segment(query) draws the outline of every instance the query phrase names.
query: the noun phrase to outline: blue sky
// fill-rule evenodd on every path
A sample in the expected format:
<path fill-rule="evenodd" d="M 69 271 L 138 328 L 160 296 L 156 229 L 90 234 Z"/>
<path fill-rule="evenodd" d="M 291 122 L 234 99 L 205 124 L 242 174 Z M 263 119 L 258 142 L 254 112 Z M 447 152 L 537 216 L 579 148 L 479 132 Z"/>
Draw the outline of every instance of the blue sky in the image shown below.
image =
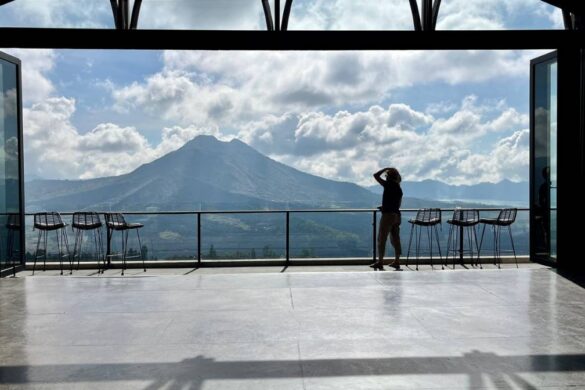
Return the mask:
<path fill-rule="evenodd" d="M 299 52 L 295 53 L 136 51 L 6 50 L 23 60 L 25 111 L 25 153 L 27 174 L 47 178 L 88 178 L 122 174 L 176 149 L 198 134 L 211 134 L 225 140 L 237 137 L 275 159 L 308 172 L 330 178 L 368 184 L 373 170 L 382 165 L 396 165 L 408 180 L 436 179 L 455 184 L 508 179 L 517 181 L 528 179 L 528 93 L 529 59 L 544 53 L 534 51 L 430 52 Z M 289 29 L 362 29 L 369 28 L 412 29 L 408 1 L 296 0 Z M 143 5 L 140 26 L 144 28 L 263 28 L 260 0 L 166 1 L 145 1 Z M 560 13 L 539 0 L 444 0 L 437 29 L 561 28 Z M 0 25 L 63 27 L 80 26 L 111 28 L 109 1 L 37 0 L 18 0 L 0 8 Z"/>

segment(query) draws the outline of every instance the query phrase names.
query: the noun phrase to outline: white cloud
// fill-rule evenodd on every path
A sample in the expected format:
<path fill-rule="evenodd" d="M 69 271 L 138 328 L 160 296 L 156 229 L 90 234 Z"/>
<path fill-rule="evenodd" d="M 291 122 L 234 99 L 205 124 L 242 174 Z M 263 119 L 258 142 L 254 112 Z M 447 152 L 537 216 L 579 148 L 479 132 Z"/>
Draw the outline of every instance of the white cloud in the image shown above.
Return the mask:
<path fill-rule="evenodd" d="M 527 130 L 522 130 L 527 124 L 527 118 L 500 101 L 489 104 L 478 104 L 477 99 L 472 96 L 463 100 L 459 109 L 451 115 L 436 118 L 403 104 L 393 104 L 386 109 L 374 105 L 367 110 L 351 113 L 343 111 L 330 115 L 319 112 L 308 113 L 296 116 L 288 114 L 280 118 L 270 117 L 264 122 L 257 122 L 241 131 L 238 137 L 278 160 L 317 175 L 367 184 L 371 181 L 371 173 L 381 166 L 398 166 L 407 180 L 437 179 L 457 184 L 490 181 L 494 182 L 507 178 L 513 180 L 527 180 L 528 157 Z M 494 135 L 504 137 L 493 141 Z"/>
<path fill-rule="evenodd" d="M 336 113 L 309 112 L 265 117 L 262 121 L 251 122 L 240 131 L 238 137 L 273 158 L 307 172 L 325 177 L 370 184 L 371 174 L 378 166 L 397 165 L 407 180 L 437 179 L 457 184 L 464 183 L 471 184 L 486 181 L 498 181 L 503 179 L 526 180 L 528 165 L 528 130 L 522 130 L 526 124 L 526 117 L 500 101 L 480 104 L 475 97 L 467 97 L 456 112 L 437 118 L 404 104 L 393 104 L 386 108 L 374 105 L 367 110 L 354 112 L 340 111 Z M 27 173 L 49 178 L 89 178 L 123 174 L 179 148 L 197 135 L 208 134 L 224 139 L 232 138 L 222 134 L 217 126 L 176 126 L 163 128 L 159 142 L 153 146 L 135 127 L 124 127 L 111 123 L 103 123 L 83 134 L 70 122 L 75 110 L 75 100 L 61 97 L 48 99 L 25 110 L 25 153 L 27 157 Z M 477 152 L 480 146 L 486 151 Z"/>
<path fill-rule="evenodd" d="M 485 82 L 493 79 L 502 80 L 526 76 L 527 65 L 534 52 L 499 51 L 436 52 L 186 52 L 168 51 L 163 54 L 165 66 L 163 70 L 150 76 L 143 82 L 114 88 L 112 91 L 118 110 L 139 109 L 185 125 L 206 125 L 210 123 L 223 127 L 242 127 L 246 123 L 271 115 L 279 117 L 288 112 L 296 113 L 317 111 L 325 107 L 358 107 L 380 103 L 397 89 L 421 84 L 442 83 L 453 85 Z"/>
<path fill-rule="evenodd" d="M 407 0 L 294 0 L 288 29 L 305 30 L 413 30 L 413 25 L 410 8 Z M 163 0 L 142 2 L 138 28 L 159 29 L 193 29 L 262 30 L 266 28 L 260 0 Z M 535 20 L 538 28 L 558 28 L 560 11 L 538 0 L 451 0 L 442 2 L 437 29 L 486 29 L 535 28 Z M 112 28 L 114 23 L 109 2 L 105 0 L 44 0 L 18 0 L 0 7 L 0 24 L 8 26 L 51 27 L 83 27 Z"/>
<path fill-rule="evenodd" d="M 514 132 L 511 136 L 499 140 L 494 146 L 494 150 L 486 154 L 477 154 L 471 155 L 459 162 L 457 167 L 461 173 L 457 177 L 453 177 L 451 181 L 462 183 L 467 183 L 470 176 L 479 176 L 483 181 L 496 182 L 504 178 L 517 181 L 526 180 L 528 176 L 529 162 L 529 130 L 525 129 Z"/>
<path fill-rule="evenodd" d="M 24 109 L 24 142 L 27 173 L 46 178 L 89 178 L 116 175 L 127 173 L 141 165 L 151 161 L 179 148 L 197 135 L 206 134 L 222 137 L 217 128 L 181 127 L 176 126 L 162 129 L 160 142 L 153 147 L 135 127 L 122 127 L 112 123 L 102 123 L 83 135 L 71 122 L 76 106 L 75 99 L 59 98 L 50 98 L 29 108 Z"/>
<path fill-rule="evenodd" d="M 139 24 L 139 28 L 186 29 L 207 29 L 216 30 L 221 29 L 234 30 L 250 30 L 265 29 L 264 18 L 260 0 L 200 0 L 196 1 L 190 0 L 174 0 L 172 1 L 144 1 L 142 4 Z"/>
<path fill-rule="evenodd" d="M 0 7 L 0 20 L 4 26 L 35 27 L 55 27 L 60 28 L 71 27 L 96 28 L 113 27 L 113 20 L 109 1 L 93 0 L 86 1 L 72 0 L 17 0 Z"/>
<path fill-rule="evenodd" d="M 22 64 L 23 94 L 23 99 L 25 103 L 38 102 L 44 100 L 53 93 L 55 88 L 50 78 L 50 73 L 54 68 L 57 56 L 54 50 L 50 49 L 11 49 L 6 52 L 20 59 Z"/>
<path fill-rule="evenodd" d="M 413 30 L 413 25 L 410 8 L 407 0 L 389 0 L 383 1 L 361 0 L 296 0 L 293 5 L 289 29 L 311 30 Z M 442 1 L 437 28 L 445 30 L 461 30 L 533 28 L 535 19 L 539 19 L 539 28 L 556 28 L 555 18 L 559 11 L 539 0 L 451 0 Z M 422 8 L 419 0 L 419 10 Z"/>

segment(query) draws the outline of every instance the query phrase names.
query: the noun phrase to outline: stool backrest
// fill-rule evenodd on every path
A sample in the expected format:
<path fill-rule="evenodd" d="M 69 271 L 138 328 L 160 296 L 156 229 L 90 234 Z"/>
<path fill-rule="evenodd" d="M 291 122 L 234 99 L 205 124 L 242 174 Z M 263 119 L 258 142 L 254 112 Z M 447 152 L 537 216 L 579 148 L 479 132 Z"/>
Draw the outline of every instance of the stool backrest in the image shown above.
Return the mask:
<path fill-rule="evenodd" d="M 428 222 L 433 222 L 440 223 L 441 221 L 441 209 L 437 208 L 424 208 L 418 210 L 417 213 L 416 217 L 416 221 L 430 223 Z"/>
<path fill-rule="evenodd" d="M 101 220 L 98 213 L 94 212 L 75 212 L 73 215 L 72 220 L 72 224 L 75 225 L 91 225 L 100 224 Z"/>
<path fill-rule="evenodd" d="M 453 215 L 452 219 L 455 221 L 462 222 L 474 223 L 479 222 L 479 210 L 475 209 L 455 209 Z"/>
<path fill-rule="evenodd" d="M 502 209 L 499 214 L 497 219 L 498 223 L 503 224 L 511 224 L 515 221 L 517 213 L 517 208 L 508 208 L 506 209 Z"/>
<path fill-rule="evenodd" d="M 109 226 L 121 226 L 126 224 L 123 214 L 119 213 L 104 213 L 105 217 L 106 223 Z"/>
<path fill-rule="evenodd" d="M 37 227 L 41 226 L 42 227 L 49 227 L 58 225 L 63 224 L 62 219 L 59 213 L 55 212 L 41 212 L 34 214 L 34 226 Z"/>

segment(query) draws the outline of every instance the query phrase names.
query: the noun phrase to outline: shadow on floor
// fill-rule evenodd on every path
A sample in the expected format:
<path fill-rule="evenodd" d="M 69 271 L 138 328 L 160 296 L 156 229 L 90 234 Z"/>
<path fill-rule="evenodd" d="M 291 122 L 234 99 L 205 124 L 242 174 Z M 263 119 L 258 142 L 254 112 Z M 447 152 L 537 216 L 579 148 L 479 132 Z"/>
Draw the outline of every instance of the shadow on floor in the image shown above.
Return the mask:
<path fill-rule="evenodd" d="M 437 357 L 341 359 L 255 361 L 219 361 L 203 356 L 199 356 L 174 363 L 72 364 L 66 365 L 0 366 L 0 384 L 16 385 L 31 384 L 69 384 L 78 382 L 131 381 L 149 381 L 148 390 L 164 388 L 201 390 L 206 380 L 250 380 L 300 378 L 310 379 L 357 376 L 372 377 L 378 376 L 411 375 L 423 377 L 427 375 L 467 375 L 469 387 L 489 387 L 490 383 L 505 388 L 537 389 L 537 385 L 529 383 L 521 374 L 555 372 L 585 372 L 585 354 L 531 355 L 500 356 L 495 354 L 478 351 L 472 351 L 461 356 Z"/>

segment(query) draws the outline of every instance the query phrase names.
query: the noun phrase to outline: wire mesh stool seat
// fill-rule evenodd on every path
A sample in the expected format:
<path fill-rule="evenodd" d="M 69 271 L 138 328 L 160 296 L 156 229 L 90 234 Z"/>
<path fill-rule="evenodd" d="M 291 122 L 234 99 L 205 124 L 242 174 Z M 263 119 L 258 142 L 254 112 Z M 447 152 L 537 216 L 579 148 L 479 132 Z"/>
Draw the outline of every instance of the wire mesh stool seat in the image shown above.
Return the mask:
<path fill-rule="evenodd" d="M 122 258 L 123 264 L 121 273 L 123 276 L 126 269 L 126 260 L 132 258 L 141 258 L 142 260 L 144 272 L 146 272 L 145 261 L 142 255 L 142 246 L 139 231 L 144 225 L 140 223 L 126 223 L 124 216 L 120 213 L 104 213 L 108 232 L 108 242 L 111 242 L 114 231 L 119 231 L 123 234 L 121 236 L 122 252 L 107 255 L 108 259 L 118 256 Z M 139 247 L 138 254 L 134 256 L 128 256 L 128 234 L 131 229 L 136 231 Z"/>
<path fill-rule="evenodd" d="M 514 208 L 501 209 L 497 218 L 483 218 L 478 221 L 483 225 L 479 249 L 481 251 L 486 226 L 491 226 L 493 237 L 493 244 L 494 264 L 501 268 L 501 237 L 502 229 L 507 228 L 509 235 L 512 249 L 507 251 L 513 253 L 517 268 L 518 264 L 515 249 L 513 238 L 511 230 L 511 226 L 515 221 L 517 214 L 517 209 Z"/>
<path fill-rule="evenodd" d="M 479 248 L 477 239 L 476 226 L 479 222 L 479 210 L 475 209 L 455 209 L 452 218 L 447 221 L 450 226 L 447 245 L 447 254 L 445 264 L 446 266 L 450 255 L 453 254 L 453 270 L 455 267 L 455 254 L 459 254 L 461 260 L 463 257 L 464 253 L 469 253 L 471 258 L 471 263 L 473 266 L 474 250 L 474 244 L 479 257 Z M 466 234 L 469 247 L 466 251 L 464 247 L 465 236 Z"/>
<path fill-rule="evenodd" d="M 406 266 L 408 266 L 409 257 L 411 249 L 413 234 L 414 232 L 415 240 L 416 270 L 418 270 L 420 255 L 420 242 L 422 234 L 422 228 L 425 227 L 427 232 L 428 246 L 430 254 L 430 261 L 432 269 L 433 267 L 433 233 L 434 233 L 437 246 L 442 267 L 444 269 L 437 226 L 441 226 L 442 217 L 440 208 L 424 208 L 418 210 L 415 218 L 408 221 L 411 225 L 411 229 L 406 261 Z"/>
<path fill-rule="evenodd" d="M 96 212 L 75 212 L 72 217 L 72 230 L 75 234 L 75 239 L 72 262 L 77 256 L 77 268 L 79 271 L 80 262 L 82 255 L 83 240 L 85 232 L 92 232 L 95 251 L 94 255 L 98 268 L 98 273 L 103 273 L 105 267 L 105 263 L 103 255 L 102 236 L 102 227 L 103 225 L 99 216 Z M 102 266 L 99 265 L 101 261 Z"/>
<path fill-rule="evenodd" d="M 48 238 L 49 232 L 54 231 L 57 239 L 57 246 L 59 254 L 59 258 L 61 275 L 63 274 L 63 257 L 67 257 L 70 264 L 70 275 L 72 272 L 72 262 L 69 250 L 66 228 L 67 224 L 64 223 L 59 213 L 55 212 L 43 212 L 34 214 L 34 223 L 33 230 L 38 230 L 38 238 L 34 257 L 33 270 L 32 275 L 35 272 L 37 260 L 41 257 L 43 258 L 43 271 L 46 271 L 47 249 Z M 41 240 L 43 243 L 43 254 L 39 255 Z M 64 246 L 67 253 L 63 255 L 63 248 Z"/>

